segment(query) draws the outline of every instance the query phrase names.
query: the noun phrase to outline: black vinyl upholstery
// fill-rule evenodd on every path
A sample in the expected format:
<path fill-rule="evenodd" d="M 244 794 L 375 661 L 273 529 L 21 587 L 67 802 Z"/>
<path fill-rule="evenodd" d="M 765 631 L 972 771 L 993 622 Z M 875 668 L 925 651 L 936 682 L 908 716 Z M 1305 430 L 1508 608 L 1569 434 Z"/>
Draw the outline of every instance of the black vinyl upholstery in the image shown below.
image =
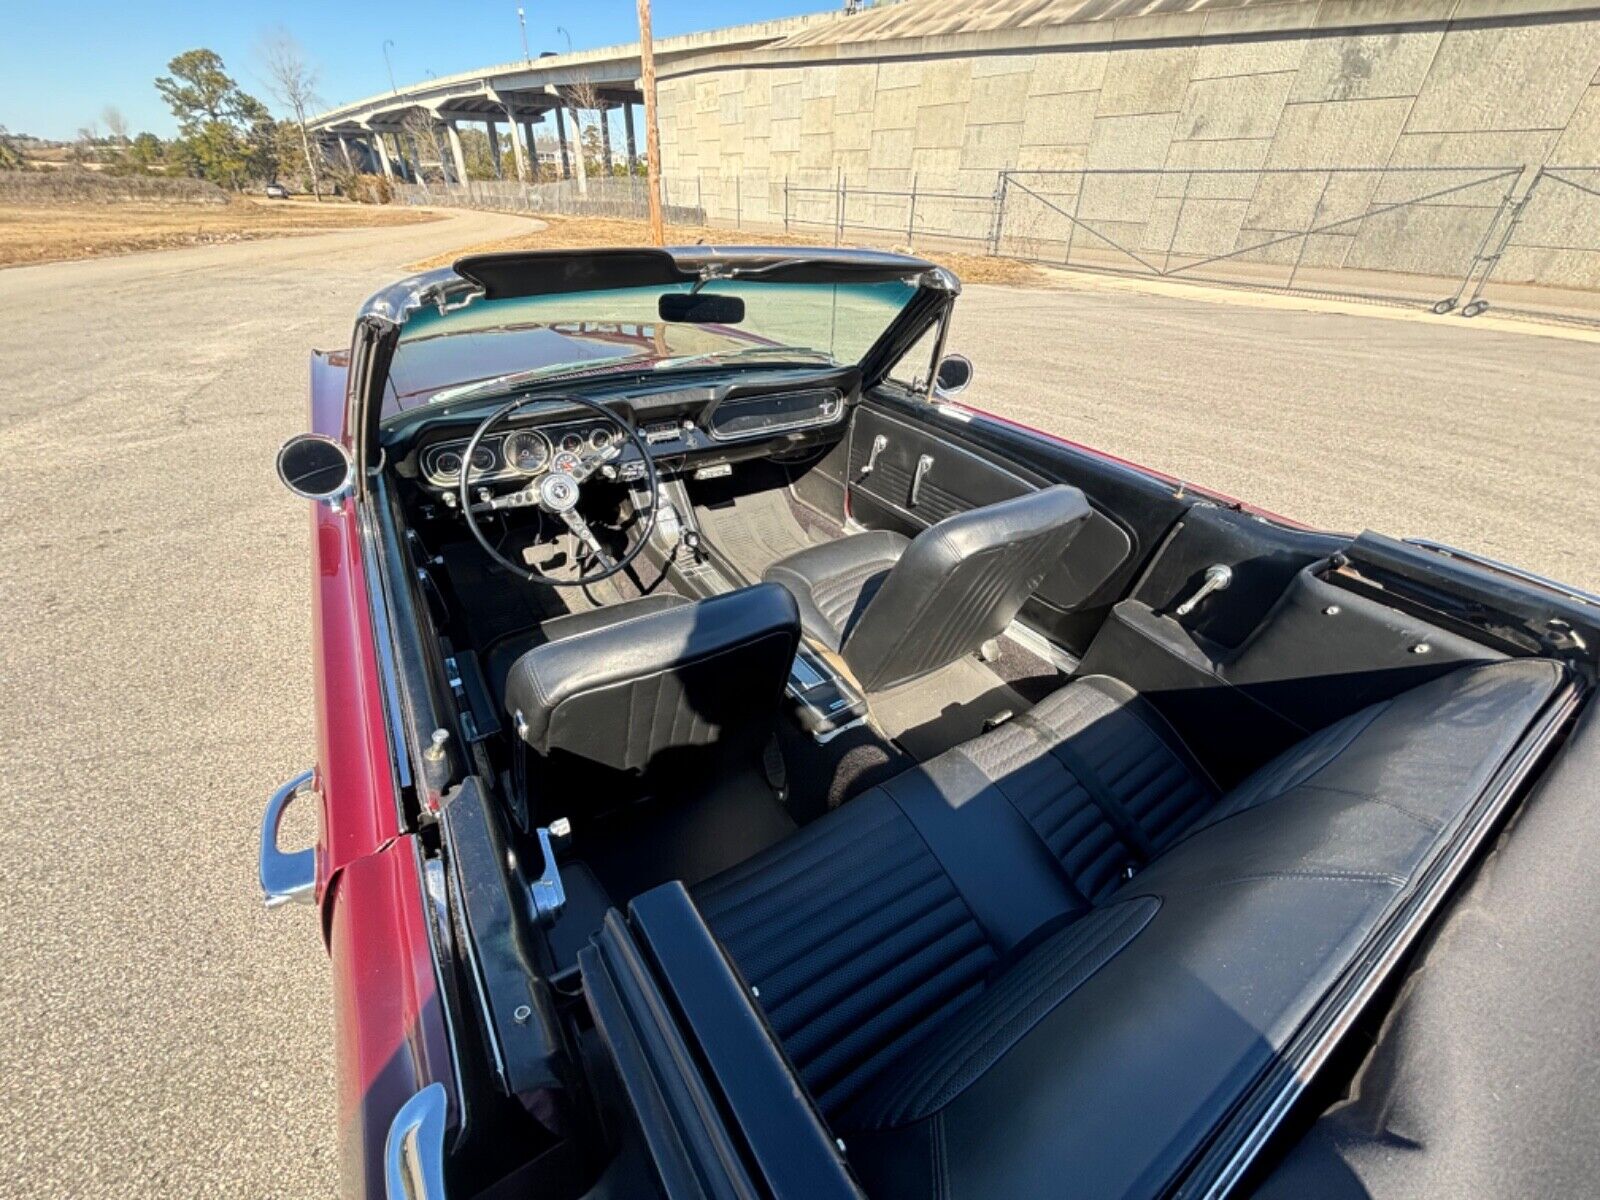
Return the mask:
<path fill-rule="evenodd" d="M 755 859 L 700 886 L 695 900 L 749 983 L 872 1195 L 884 1197 L 1131 1196 L 1161 1193 L 1347 967 L 1510 756 L 1565 675 L 1552 661 L 1524 659 L 1467 667 L 1364 710 L 1314 735 L 1221 796 L 1154 709 L 1124 686 L 1101 676 L 1078 680 L 1020 717 L 865 794 Z"/>
<path fill-rule="evenodd" d="M 760 742 L 770 733 L 799 637 L 799 616 L 792 595 L 777 585 L 763 584 L 700 601 L 666 605 L 642 599 L 548 623 L 545 632 L 555 639 L 527 651 L 510 667 L 505 684 L 505 706 L 524 742 L 539 755 L 561 754 L 604 767 L 639 773 L 671 753 L 737 740 L 744 733 Z"/>
<path fill-rule="evenodd" d="M 1090 518 L 1092 510 L 1079 489 L 1058 485 L 945 518 L 908 542 L 898 534 L 881 531 L 862 533 L 803 550 L 772 563 L 763 576 L 795 593 L 807 633 L 841 653 L 865 691 L 878 691 L 915 679 L 970 653 L 1005 629 Z"/>

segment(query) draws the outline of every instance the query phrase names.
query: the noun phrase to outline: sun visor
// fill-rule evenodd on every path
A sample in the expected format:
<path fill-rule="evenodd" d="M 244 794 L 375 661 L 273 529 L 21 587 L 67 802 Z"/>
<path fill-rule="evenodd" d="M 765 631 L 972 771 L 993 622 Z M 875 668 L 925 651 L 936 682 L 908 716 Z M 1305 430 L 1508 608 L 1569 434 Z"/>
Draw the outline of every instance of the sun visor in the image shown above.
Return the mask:
<path fill-rule="evenodd" d="M 483 287 L 486 298 L 490 300 L 692 282 L 697 276 L 681 270 L 670 253 L 657 249 L 588 249 L 571 251 L 538 251 L 482 254 L 464 257 L 454 264 L 455 273 Z"/>

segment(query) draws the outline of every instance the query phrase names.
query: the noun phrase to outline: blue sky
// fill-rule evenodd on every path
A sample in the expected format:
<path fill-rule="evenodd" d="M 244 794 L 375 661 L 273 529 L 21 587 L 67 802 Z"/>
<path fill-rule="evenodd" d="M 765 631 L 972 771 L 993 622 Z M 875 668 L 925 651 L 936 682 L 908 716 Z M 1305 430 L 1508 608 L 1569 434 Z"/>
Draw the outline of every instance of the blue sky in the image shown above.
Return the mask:
<path fill-rule="evenodd" d="M 332 3 L 292 0 L 264 3 L 182 0 L 165 3 L 77 3 L 16 0 L 0 47 L 0 126 L 43 137 L 69 138 L 113 104 L 125 114 L 132 128 L 170 136 L 176 126 L 151 84 L 175 53 L 202 46 L 217 51 L 241 86 L 271 103 L 254 50 L 262 32 L 280 26 L 295 35 L 320 70 L 320 94 L 330 106 L 389 89 L 382 43 L 390 38 L 394 75 L 400 84 L 518 58 L 522 54 L 515 0 L 336 0 Z M 635 40 L 637 33 L 635 0 L 587 0 L 559 5 L 539 0 L 524 0 L 530 52 L 566 50 L 563 26 L 577 49 Z M 653 21 L 657 37 L 841 7 L 830 0 L 653 0 Z"/>

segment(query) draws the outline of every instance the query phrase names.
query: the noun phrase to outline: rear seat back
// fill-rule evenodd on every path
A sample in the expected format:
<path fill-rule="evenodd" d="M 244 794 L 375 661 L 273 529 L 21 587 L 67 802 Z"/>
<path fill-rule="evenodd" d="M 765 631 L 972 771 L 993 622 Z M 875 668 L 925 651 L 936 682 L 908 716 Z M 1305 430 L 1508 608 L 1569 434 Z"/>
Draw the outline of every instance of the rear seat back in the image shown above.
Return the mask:
<path fill-rule="evenodd" d="M 1102 677 L 1076 681 L 1019 718 L 860 797 L 759 858 L 701 887 L 696 900 L 760 999 L 871 1193 L 884 1196 L 1142 1195 L 1161 1190 L 1286 1042 L 1460 822 L 1564 679 L 1553 661 L 1523 659 L 1465 668 L 1354 715 L 1304 741 L 1221 798 L 1159 716 L 1124 686 Z M 826 864 L 821 886 L 806 864 Z"/>

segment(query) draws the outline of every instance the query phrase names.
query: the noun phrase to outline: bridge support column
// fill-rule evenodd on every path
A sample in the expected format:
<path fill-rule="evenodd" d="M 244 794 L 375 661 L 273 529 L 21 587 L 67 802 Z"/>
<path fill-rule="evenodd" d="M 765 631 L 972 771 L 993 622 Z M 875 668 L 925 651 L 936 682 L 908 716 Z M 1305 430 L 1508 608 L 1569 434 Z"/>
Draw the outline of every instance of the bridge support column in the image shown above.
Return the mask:
<path fill-rule="evenodd" d="M 496 179 L 503 179 L 501 157 L 501 150 L 498 138 L 498 130 L 497 123 L 492 120 L 486 120 L 485 124 L 488 138 L 491 157 Z"/>
<path fill-rule="evenodd" d="M 602 153 L 604 172 L 609 178 L 613 173 L 612 146 L 608 107 L 602 102 L 599 106 L 600 125 L 602 134 Z"/>
<path fill-rule="evenodd" d="M 531 182 L 538 182 L 540 177 L 540 168 L 537 143 L 534 131 L 534 123 L 530 120 L 524 120 L 521 124 L 522 132 L 528 157 L 529 177 Z"/>
<path fill-rule="evenodd" d="M 390 179 L 394 179 L 394 172 L 388 150 L 381 131 L 374 131 L 371 136 L 372 143 L 376 146 L 378 158 L 384 177 Z"/>
<path fill-rule="evenodd" d="M 559 105 L 552 110 L 560 149 L 561 175 L 564 180 L 571 180 L 572 174 L 564 118 L 564 109 Z"/>
<path fill-rule="evenodd" d="M 576 168 L 579 194 L 586 195 L 588 181 L 583 128 L 576 109 L 569 109 L 575 133 Z"/>
<path fill-rule="evenodd" d="M 445 127 L 453 161 L 455 180 L 456 184 L 464 184 L 468 182 L 468 177 L 464 153 L 456 123 L 451 121 L 445 123 Z"/>
<path fill-rule="evenodd" d="M 350 172 L 354 173 L 355 169 L 349 146 L 349 141 L 347 137 L 342 134 L 338 136 L 338 142 L 346 168 Z"/>
<path fill-rule="evenodd" d="M 630 175 L 637 173 L 637 162 L 636 139 L 633 114 L 634 106 L 631 101 L 623 105 L 628 170 Z"/>

